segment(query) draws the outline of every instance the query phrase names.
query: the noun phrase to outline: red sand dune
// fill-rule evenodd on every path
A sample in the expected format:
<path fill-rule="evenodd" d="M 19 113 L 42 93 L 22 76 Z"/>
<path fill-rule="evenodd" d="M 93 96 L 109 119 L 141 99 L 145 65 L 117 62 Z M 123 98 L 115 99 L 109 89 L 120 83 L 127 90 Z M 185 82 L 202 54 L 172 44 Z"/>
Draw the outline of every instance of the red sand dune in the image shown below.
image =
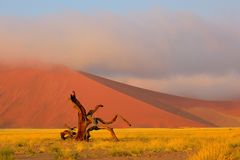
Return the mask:
<path fill-rule="evenodd" d="M 203 101 L 180 97 L 165 94 L 135 87 L 109 80 L 82 72 L 77 72 L 69 69 L 63 66 L 58 66 L 39 67 L 21 67 L 17 66 L 13 67 L 5 67 L 1 66 L 0 71 L 0 128 L 54 128 L 64 127 L 65 123 L 72 125 L 76 125 L 77 117 L 77 113 L 72 104 L 68 99 L 71 92 L 75 90 L 78 98 L 85 107 L 88 110 L 98 104 L 102 104 L 106 107 L 100 109 L 96 116 L 99 116 L 106 120 L 111 119 L 117 112 L 133 123 L 133 127 L 192 127 L 215 126 L 240 126 L 239 116 L 240 116 L 239 102 L 215 102 Z M 118 127 L 128 127 L 125 123 L 119 119 L 115 126 Z M 215 115 L 211 117 L 211 113 Z"/>

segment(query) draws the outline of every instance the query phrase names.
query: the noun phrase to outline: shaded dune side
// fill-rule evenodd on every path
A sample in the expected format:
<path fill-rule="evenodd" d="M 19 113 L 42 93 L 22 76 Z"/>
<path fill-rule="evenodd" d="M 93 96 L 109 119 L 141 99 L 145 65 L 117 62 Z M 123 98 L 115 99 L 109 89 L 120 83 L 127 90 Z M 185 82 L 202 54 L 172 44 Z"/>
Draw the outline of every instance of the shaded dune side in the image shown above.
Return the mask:
<path fill-rule="evenodd" d="M 239 127 L 240 125 L 240 119 L 239 117 L 235 117 L 228 114 L 224 114 L 215 110 L 210 108 L 200 107 L 192 107 L 187 111 L 193 114 L 198 115 L 206 119 L 211 119 L 211 122 L 218 125 L 218 126 L 225 127 Z"/>
<path fill-rule="evenodd" d="M 188 119 L 194 121 L 198 122 L 207 126 L 211 126 L 216 127 L 217 125 L 209 121 L 191 113 L 184 110 L 180 106 L 169 104 L 169 102 L 174 101 L 185 100 L 185 98 L 166 94 L 161 93 L 149 90 L 136 87 L 118 82 L 104 78 L 87 73 L 83 72 L 79 72 L 85 75 L 90 78 L 97 81 L 98 82 L 110 87 L 123 93 L 133 97 L 151 105 L 171 113 Z"/>

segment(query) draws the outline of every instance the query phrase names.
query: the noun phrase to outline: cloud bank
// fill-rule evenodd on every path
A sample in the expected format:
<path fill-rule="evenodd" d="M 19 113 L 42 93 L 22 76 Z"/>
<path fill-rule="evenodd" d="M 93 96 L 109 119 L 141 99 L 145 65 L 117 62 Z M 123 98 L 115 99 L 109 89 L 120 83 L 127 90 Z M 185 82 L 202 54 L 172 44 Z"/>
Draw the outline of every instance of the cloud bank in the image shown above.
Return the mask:
<path fill-rule="evenodd" d="M 240 97 L 240 85 L 237 83 L 240 79 L 240 65 L 239 61 L 240 57 L 240 27 L 239 22 L 229 23 L 229 20 L 216 23 L 197 16 L 190 13 L 162 11 L 156 8 L 145 12 L 136 12 L 125 15 L 119 15 L 108 12 L 102 12 L 89 14 L 78 12 L 67 11 L 64 13 L 45 15 L 34 17 L 0 17 L 0 57 L 1 61 L 15 61 L 32 59 L 52 63 L 59 63 L 64 64 L 78 70 L 82 70 L 102 75 L 136 85 L 172 94 L 208 99 L 228 99 Z"/>
<path fill-rule="evenodd" d="M 185 97 L 191 97 L 199 99 L 222 100 L 239 99 L 240 91 L 240 85 L 239 81 L 240 79 L 240 75 L 235 73 L 228 73 L 230 74 L 218 75 L 209 75 L 205 74 L 191 75 L 180 75 L 164 78 L 158 79 L 140 78 L 130 77 L 120 78 L 121 81 L 132 85 L 141 86 L 146 86 L 148 89 L 160 91 L 164 93 L 173 94 Z"/>

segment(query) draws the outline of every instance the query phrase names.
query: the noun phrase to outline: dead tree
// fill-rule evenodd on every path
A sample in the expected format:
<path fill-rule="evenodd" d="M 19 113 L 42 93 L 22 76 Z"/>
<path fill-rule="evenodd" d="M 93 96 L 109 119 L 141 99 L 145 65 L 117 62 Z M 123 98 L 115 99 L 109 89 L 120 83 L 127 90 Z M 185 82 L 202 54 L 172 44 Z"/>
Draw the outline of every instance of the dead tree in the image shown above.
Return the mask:
<path fill-rule="evenodd" d="M 118 114 L 114 116 L 112 120 L 108 121 L 104 121 L 103 119 L 97 117 L 95 118 L 91 117 L 94 115 L 91 114 L 91 116 L 87 116 L 91 121 L 93 123 L 88 124 L 90 125 L 87 130 L 85 138 L 87 142 L 88 141 L 89 141 L 90 136 L 90 132 L 94 130 L 98 130 L 105 129 L 109 131 L 112 137 L 115 141 L 118 141 L 118 139 L 112 127 L 111 127 L 108 125 L 114 123 L 117 119 L 119 117 L 130 126 L 132 125 L 124 118 L 120 115 L 118 115 Z M 89 115 L 89 114 L 90 113 L 86 114 Z"/>
<path fill-rule="evenodd" d="M 83 106 L 76 97 L 75 92 L 75 91 L 72 92 L 74 93 L 70 95 L 70 98 L 73 103 L 74 103 L 74 107 L 78 110 L 78 131 L 75 139 L 80 141 L 84 140 L 85 132 L 86 134 L 86 129 L 89 124 L 89 122 L 88 122 L 85 108 Z"/>
<path fill-rule="evenodd" d="M 120 115 L 115 115 L 113 119 L 111 121 L 107 122 L 97 117 L 98 118 L 93 117 L 93 114 L 101 107 L 103 107 L 103 105 L 97 105 L 94 110 L 89 110 L 88 114 L 83 106 L 76 97 L 74 90 L 72 95 L 71 93 L 70 96 L 70 100 L 74 103 L 74 107 L 78 110 L 78 129 L 77 133 L 73 131 L 75 129 L 68 126 L 68 130 L 66 130 L 60 133 L 62 139 L 64 140 L 68 138 L 74 139 L 74 138 L 79 141 L 84 141 L 82 140 L 89 141 L 90 136 L 90 132 L 94 130 L 106 129 L 107 130 L 111 133 L 112 136 L 115 141 L 118 141 L 118 139 L 112 127 L 111 127 L 107 125 L 111 124 L 116 121 L 116 120 L 118 116 L 122 118 L 130 127 L 132 125 L 124 118 Z"/>

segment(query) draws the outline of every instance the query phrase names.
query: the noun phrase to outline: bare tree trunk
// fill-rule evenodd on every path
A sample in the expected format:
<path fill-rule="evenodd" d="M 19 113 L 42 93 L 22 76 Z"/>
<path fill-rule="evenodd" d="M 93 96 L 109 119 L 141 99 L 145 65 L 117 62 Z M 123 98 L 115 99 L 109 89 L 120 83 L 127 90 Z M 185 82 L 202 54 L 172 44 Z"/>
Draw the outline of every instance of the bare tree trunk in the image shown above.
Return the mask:
<path fill-rule="evenodd" d="M 86 131 L 87 124 L 84 120 L 83 122 L 82 113 L 80 112 L 78 112 L 78 130 L 76 138 L 76 140 L 80 141 L 84 140 L 85 133 Z"/>
<path fill-rule="evenodd" d="M 81 141 L 85 139 L 84 138 L 87 126 L 87 120 L 86 111 L 82 104 L 80 102 L 76 97 L 74 90 L 73 92 L 74 93 L 70 95 L 71 102 L 72 101 L 75 105 L 77 109 L 78 107 L 78 130 L 77 134 L 76 139 L 77 140 Z"/>

